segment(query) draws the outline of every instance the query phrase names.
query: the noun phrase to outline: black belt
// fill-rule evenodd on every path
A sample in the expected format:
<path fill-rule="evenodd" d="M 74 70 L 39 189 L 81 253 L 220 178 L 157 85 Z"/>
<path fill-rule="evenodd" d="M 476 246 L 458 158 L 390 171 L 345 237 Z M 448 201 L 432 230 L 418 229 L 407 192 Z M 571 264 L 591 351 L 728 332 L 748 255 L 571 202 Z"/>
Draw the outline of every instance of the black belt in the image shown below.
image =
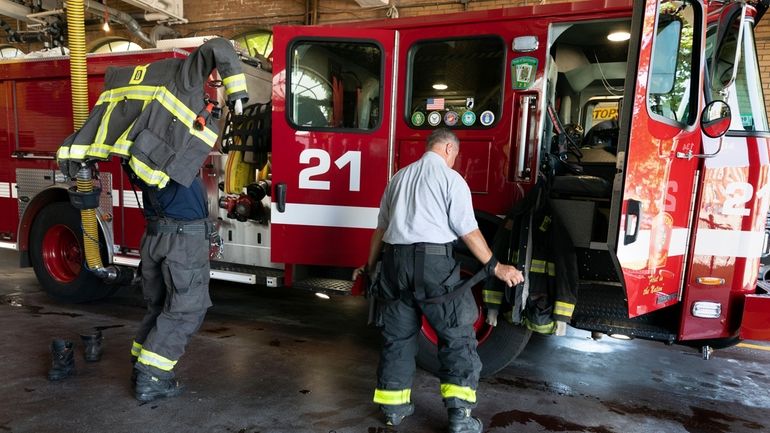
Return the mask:
<path fill-rule="evenodd" d="M 147 224 L 146 230 L 148 234 L 153 235 L 164 233 L 195 234 L 203 234 L 208 236 L 212 229 L 212 224 L 207 221 L 184 221 L 162 220 L 156 221 L 148 221 Z"/>
<path fill-rule="evenodd" d="M 400 250 L 413 251 L 428 255 L 449 256 L 450 258 L 453 254 L 453 248 L 452 243 L 441 244 L 429 243 L 403 244 L 386 244 L 384 246 L 384 250 L 387 252 L 394 250 Z"/>

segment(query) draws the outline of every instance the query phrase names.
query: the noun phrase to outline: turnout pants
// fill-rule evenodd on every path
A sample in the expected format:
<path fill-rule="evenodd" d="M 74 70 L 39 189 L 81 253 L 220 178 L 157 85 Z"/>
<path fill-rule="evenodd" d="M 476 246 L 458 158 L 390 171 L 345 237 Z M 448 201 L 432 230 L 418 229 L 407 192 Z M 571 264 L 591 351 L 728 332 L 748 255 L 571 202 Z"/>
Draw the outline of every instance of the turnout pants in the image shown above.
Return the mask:
<path fill-rule="evenodd" d="M 422 303 L 422 299 L 439 297 L 452 291 L 460 285 L 460 264 L 452 258 L 451 245 L 416 244 L 412 245 L 386 245 L 383 255 L 381 272 L 376 283 L 379 304 L 377 321 L 382 330 L 384 341 L 378 368 L 378 380 L 373 402 L 383 405 L 392 405 L 395 411 L 399 406 L 410 403 L 412 381 L 415 370 L 415 358 L 418 349 L 417 340 L 421 325 L 421 319 L 423 315 L 436 332 L 438 340 L 438 357 L 441 365 L 439 373 L 441 395 L 447 408 L 474 407 L 481 363 L 476 350 L 477 344 L 473 324 L 478 316 L 478 311 L 471 291 L 467 291 L 461 296 L 443 303 Z"/>
<path fill-rule="evenodd" d="M 173 369 L 192 335 L 199 329 L 208 308 L 212 305 L 209 295 L 209 247 L 208 224 L 203 221 L 183 222 L 165 219 L 149 222 L 141 243 L 141 274 L 143 294 L 147 305 L 147 311 L 139 326 L 131 352 L 137 358 L 136 369 L 163 378 L 174 377 Z"/>

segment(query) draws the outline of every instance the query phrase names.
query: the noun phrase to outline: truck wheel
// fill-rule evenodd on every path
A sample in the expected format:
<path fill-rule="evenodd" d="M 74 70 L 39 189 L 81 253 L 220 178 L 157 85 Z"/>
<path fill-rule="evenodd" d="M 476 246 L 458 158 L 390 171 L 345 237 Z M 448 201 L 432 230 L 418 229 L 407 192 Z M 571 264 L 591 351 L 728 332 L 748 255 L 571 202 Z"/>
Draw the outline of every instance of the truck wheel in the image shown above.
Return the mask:
<path fill-rule="evenodd" d="M 492 327 L 485 323 L 485 314 L 481 294 L 483 283 L 474 286 L 473 291 L 477 306 L 478 316 L 474 324 L 474 328 L 478 342 L 478 354 L 482 363 L 481 377 L 487 377 L 493 375 L 510 364 L 523 350 L 531 336 L 532 331 L 523 326 L 512 325 L 503 318 L 501 314 L 496 327 Z M 418 336 L 418 345 L 417 364 L 422 368 L 434 374 L 438 373 L 440 366 L 437 356 L 438 348 L 438 339 L 434 330 L 423 316 L 421 332 Z M 464 278 L 468 278 L 480 268 L 480 264 L 467 256 L 461 255 L 457 259 L 462 262 Z"/>
<path fill-rule="evenodd" d="M 92 273 L 86 270 L 82 234 L 80 213 L 67 202 L 51 203 L 42 209 L 33 222 L 30 238 L 30 259 L 35 273 L 43 289 L 53 298 L 61 302 L 76 303 L 98 300 L 111 294 L 118 288 L 106 284 Z M 104 244 L 100 241 L 103 259 L 104 257 Z"/>

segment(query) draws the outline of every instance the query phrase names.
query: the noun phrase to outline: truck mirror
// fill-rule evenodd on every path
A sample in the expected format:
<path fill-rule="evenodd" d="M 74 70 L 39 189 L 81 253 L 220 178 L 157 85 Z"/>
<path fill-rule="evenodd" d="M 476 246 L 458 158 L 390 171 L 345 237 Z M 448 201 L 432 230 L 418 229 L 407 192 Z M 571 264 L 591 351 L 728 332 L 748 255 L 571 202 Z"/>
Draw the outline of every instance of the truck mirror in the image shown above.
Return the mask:
<path fill-rule="evenodd" d="M 729 105 L 725 102 L 721 100 L 712 101 L 704 107 L 701 117 L 701 128 L 704 134 L 712 138 L 716 138 L 720 137 L 726 133 L 730 126 L 731 120 L 731 110 Z"/>

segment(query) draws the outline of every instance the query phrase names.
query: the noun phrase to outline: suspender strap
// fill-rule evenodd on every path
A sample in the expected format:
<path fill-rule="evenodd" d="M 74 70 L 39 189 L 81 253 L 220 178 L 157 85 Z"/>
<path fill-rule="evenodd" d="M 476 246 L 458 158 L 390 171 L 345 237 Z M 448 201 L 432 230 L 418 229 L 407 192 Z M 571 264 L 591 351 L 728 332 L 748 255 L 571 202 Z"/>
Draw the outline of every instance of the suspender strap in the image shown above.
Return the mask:
<path fill-rule="evenodd" d="M 414 275 L 415 299 L 418 301 L 422 301 L 426 298 L 424 282 L 424 272 L 426 251 L 423 245 L 415 247 L 414 256 L 414 266 L 415 264 Z"/>

